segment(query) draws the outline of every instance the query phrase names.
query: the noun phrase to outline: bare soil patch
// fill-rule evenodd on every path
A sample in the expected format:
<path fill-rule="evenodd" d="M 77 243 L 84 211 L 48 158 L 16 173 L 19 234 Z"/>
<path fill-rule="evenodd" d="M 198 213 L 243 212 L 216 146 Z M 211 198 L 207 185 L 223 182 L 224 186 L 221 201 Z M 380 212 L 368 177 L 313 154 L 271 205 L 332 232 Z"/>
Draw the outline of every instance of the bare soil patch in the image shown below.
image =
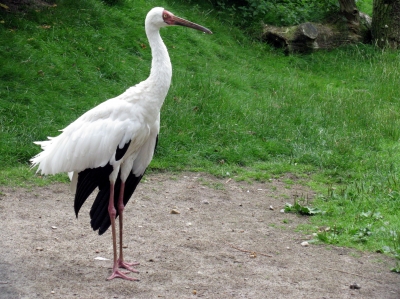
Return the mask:
<path fill-rule="evenodd" d="M 111 230 L 100 236 L 91 230 L 89 223 L 90 200 L 85 204 L 77 221 L 73 211 L 73 199 L 66 184 L 57 184 L 42 188 L 25 189 L 0 187 L 0 211 L 1 219 L 0 242 L 0 298 L 322 298 L 400 298 L 400 275 L 388 271 L 395 261 L 383 255 L 360 252 L 352 249 L 321 245 L 300 246 L 302 242 L 311 237 L 294 231 L 295 227 L 309 220 L 305 217 L 279 212 L 286 202 L 293 202 L 293 197 L 301 195 L 313 198 L 313 192 L 300 184 L 287 187 L 283 180 L 275 180 L 265 183 L 253 183 L 229 181 L 215 178 L 205 174 L 187 173 L 178 174 L 151 174 L 140 185 L 126 208 L 125 225 L 125 257 L 127 261 L 140 261 L 140 274 L 131 274 L 141 279 L 138 283 L 117 279 L 110 281 L 105 280 L 111 271 L 111 261 L 95 260 L 96 256 L 112 259 Z M 362 288 L 356 290 L 349 287 L 355 283 Z M 172 209 L 178 210 L 180 214 L 171 214 Z"/>

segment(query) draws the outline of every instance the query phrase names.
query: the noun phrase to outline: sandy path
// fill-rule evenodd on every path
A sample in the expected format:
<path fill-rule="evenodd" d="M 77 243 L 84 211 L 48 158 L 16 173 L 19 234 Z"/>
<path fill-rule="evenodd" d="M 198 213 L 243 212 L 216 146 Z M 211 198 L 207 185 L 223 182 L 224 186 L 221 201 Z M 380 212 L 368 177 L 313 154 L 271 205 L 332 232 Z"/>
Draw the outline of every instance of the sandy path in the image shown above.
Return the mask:
<path fill-rule="evenodd" d="M 0 243 L 0 298 L 310 298 L 400 298 L 400 275 L 388 271 L 395 261 L 380 254 L 362 253 L 355 250 L 322 245 L 301 246 L 301 242 L 311 237 L 293 231 L 296 225 L 307 222 L 307 218 L 278 212 L 286 202 L 293 202 L 293 197 L 300 195 L 312 197 L 313 193 L 302 185 L 293 185 L 289 188 L 280 180 L 273 180 L 267 183 L 228 182 L 203 174 L 186 173 L 178 175 L 168 174 L 154 174 L 147 177 L 128 204 L 126 210 L 125 256 L 128 261 L 137 260 L 142 264 L 138 266 L 140 282 L 130 282 L 117 279 L 110 282 L 104 279 L 110 274 L 111 261 L 98 261 L 96 257 L 112 258 L 111 231 L 100 237 L 90 229 L 88 212 L 91 204 L 85 204 L 78 220 L 74 217 L 73 200 L 67 185 L 60 184 L 28 190 L 0 187 L 0 210 L 1 220 Z M 360 290 L 352 290 L 349 286 L 355 282 L 360 286 Z M 170 214 L 175 207 L 181 214 Z"/>

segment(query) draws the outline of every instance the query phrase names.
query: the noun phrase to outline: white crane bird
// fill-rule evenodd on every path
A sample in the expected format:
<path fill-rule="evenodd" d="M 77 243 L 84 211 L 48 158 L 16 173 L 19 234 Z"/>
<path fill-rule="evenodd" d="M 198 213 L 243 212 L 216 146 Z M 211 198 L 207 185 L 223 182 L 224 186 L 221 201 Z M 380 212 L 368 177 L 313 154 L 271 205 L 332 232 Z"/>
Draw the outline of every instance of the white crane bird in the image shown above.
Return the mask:
<path fill-rule="evenodd" d="M 170 86 L 172 73 L 172 68 L 167 49 L 159 33 L 160 28 L 170 25 L 176 25 L 185 26 L 211 34 L 209 29 L 176 16 L 163 8 L 155 7 L 148 12 L 145 22 L 145 29 L 152 53 L 152 61 L 150 75 L 146 80 L 126 90 L 123 94 L 102 103 L 84 114 L 65 128 L 59 136 L 35 143 L 41 146 L 43 151 L 31 159 L 32 167 L 38 166 L 37 172 L 47 175 L 63 172 L 72 172 L 71 187 L 75 194 L 74 208 L 77 217 L 81 207 L 90 194 L 98 187 L 99 191 L 90 211 L 91 225 L 94 230 L 99 230 L 100 236 L 112 225 L 112 234 L 114 260 L 112 274 L 106 279 L 110 280 L 117 277 L 129 280 L 138 280 L 127 275 L 118 268 L 124 268 L 132 272 L 139 273 L 132 267 L 139 264 L 124 262 L 122 245 L 123 235 L 123 211 L 125 206 L 135 190 L 152 158 L 157 143 L 160 126 L 160 110 Z M 119 258 L 117 258 L 116 231 L 115 219 L 119 214 Z"/>

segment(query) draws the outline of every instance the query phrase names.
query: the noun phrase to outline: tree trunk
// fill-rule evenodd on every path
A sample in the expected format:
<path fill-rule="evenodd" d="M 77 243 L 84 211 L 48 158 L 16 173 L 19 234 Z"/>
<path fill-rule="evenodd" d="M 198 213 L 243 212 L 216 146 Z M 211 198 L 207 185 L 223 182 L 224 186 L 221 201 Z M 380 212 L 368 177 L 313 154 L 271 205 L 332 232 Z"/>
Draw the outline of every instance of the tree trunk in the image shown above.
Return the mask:
<path fill-rule="evenodd" d="M 389 47 L 395 49 L 400 49 L 400 0 L 374 0 L 373 5 L 372 37 L 375 44 L 382 48 Z"/>
<path fill-rule="evenodd" d="M 370 41 L 371 37 L 370 33 L 371 27 L 371 18 L 363 13 L 359 12 L 354 0 L 339 0 L 340 8 L 339 14 L 330 19 L 326 24 L 304 23 L 296 26 L 284 27 L 278 27 L 266 25 L 262 36 L 263 40 L 267 41 L 277 47 L 284 48 L 285 52 L 290 53 L 306 53 L 314 51 L 318 49 L 332 49 L 343 45 L 356 43 Z"/>
<path fill-rule="evenodd" d="M 360 24 L 359 19 L 360 21 L 359 11 L 356 5 L 355 0 L 339 0 L 340 8 L 340 13 L 346 18 L 348 25 L 349 30 L 353 32 L 355 34 L 359 34 L 360 32 Z"/>

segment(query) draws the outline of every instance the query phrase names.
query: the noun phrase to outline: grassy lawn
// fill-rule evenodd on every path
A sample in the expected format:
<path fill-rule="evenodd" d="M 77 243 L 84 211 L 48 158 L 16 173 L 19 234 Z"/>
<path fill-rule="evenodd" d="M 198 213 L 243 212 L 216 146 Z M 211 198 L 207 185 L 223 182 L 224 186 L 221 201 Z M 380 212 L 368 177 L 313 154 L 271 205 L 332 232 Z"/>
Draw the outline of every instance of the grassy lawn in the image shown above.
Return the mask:
<path fill-rule="evenodd" d="M 27 161 L 40 150 L 31 142 L 52 136 L 86 111 L 105 100 L 121 93 L 134 84 L 145 79 L 149 73 L 151 54 L 144 31 L 144 18 L 150 8 L 161 5 L 178 15 L 210 28 L 215 33 L 210 36 L 184 28 L 165 28 L 161 33 L 169 51 L 174 69 L 172 86 L 161 112 L 161 130 L 158 149 L 149 171 L 203 171 L 222 177 L 231 177 L 238 180 L 266 180 L 289 172 L 295 174 L 320 194 L 312 204 L 322 212 L 310 218 L 312 224 L 298 229 L 308 233 L 318 231 L 317 227 L 323 226 L 331 228 L 318 233 L 318 241 L 400 256 L 400 180 L 399 176 L 400 78 L 400 53 L 376 49 L 371 46 L 359 45 L 303 56 L 287 56 L 249 38 L 210 7 L 186 4 L 182 1 L 125 1 L 112 5 L 94 1 L 58 1 L 56 6 L 44 7 L 27 13 L 11 14 L 0 8 L 0 176 L 0 185 L 25 186 L 67 180 L 65 175 L 45 178 L 35 177 Z"/>

